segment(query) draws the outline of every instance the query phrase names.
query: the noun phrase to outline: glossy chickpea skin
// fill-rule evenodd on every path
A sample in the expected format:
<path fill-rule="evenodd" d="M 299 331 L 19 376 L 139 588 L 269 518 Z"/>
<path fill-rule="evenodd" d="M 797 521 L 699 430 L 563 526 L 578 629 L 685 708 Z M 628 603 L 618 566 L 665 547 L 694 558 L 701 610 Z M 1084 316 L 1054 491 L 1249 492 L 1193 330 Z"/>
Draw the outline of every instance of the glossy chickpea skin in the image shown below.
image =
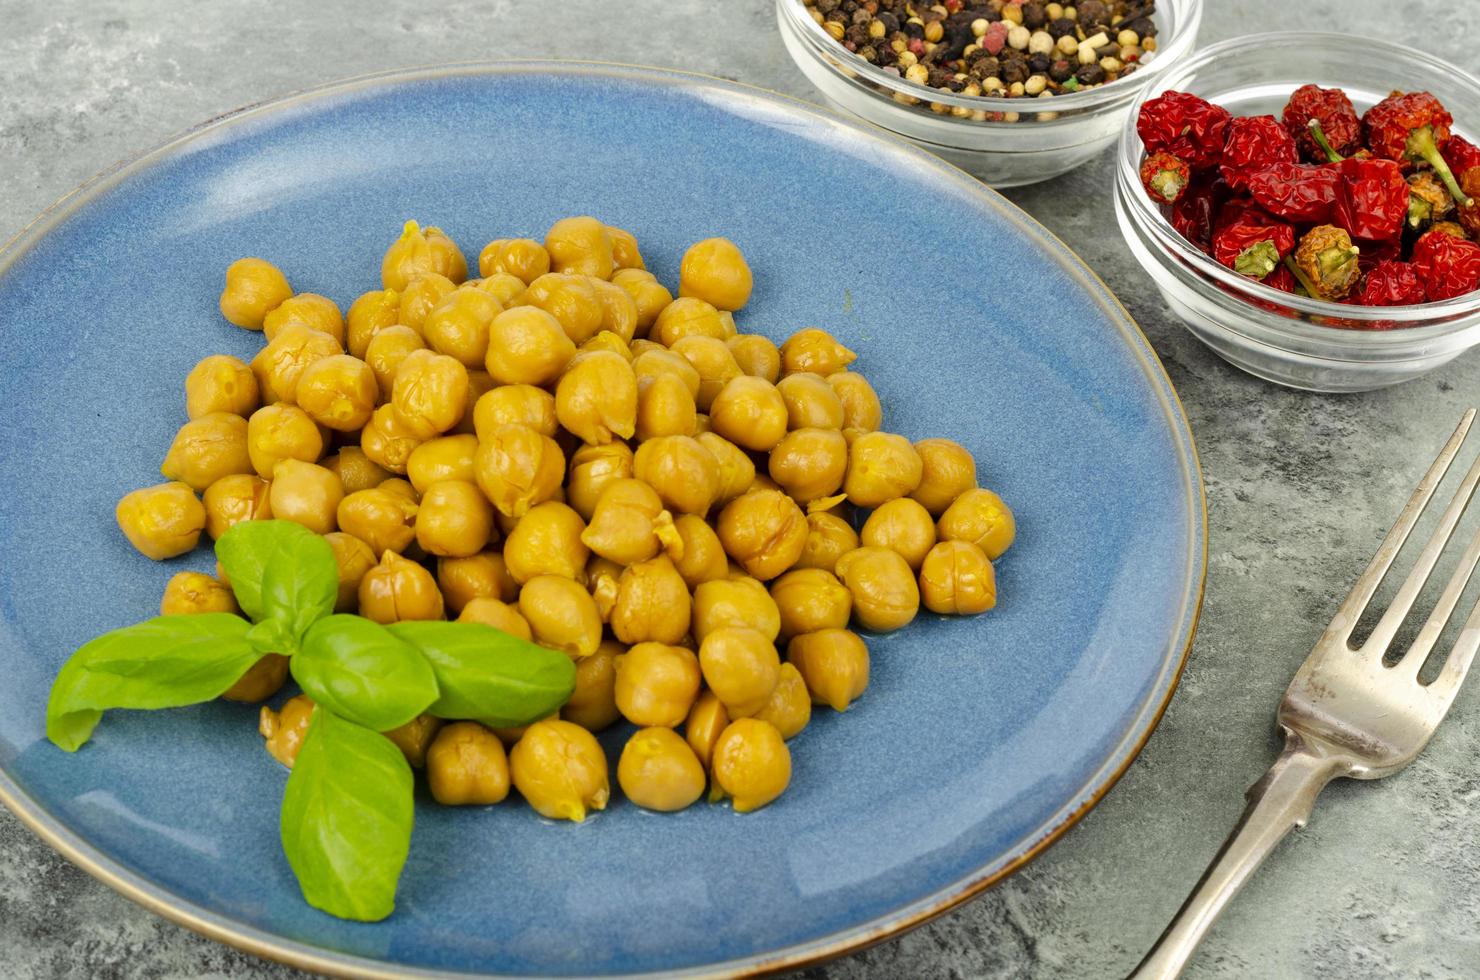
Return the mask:
<path fill-rule="evenodd" d="M 589 278 L 588 282 L 601 305 L 602 317 L 599 334 L 590 339 L 594 340 L 605 334 L 609 334 L 620 340 L 624 347 L 634 339 L 637 329 L 638 311 L 633 297 L 619 286 L 601 279 Z"/>
<path fill-rule="evenodd" d="M 321 464 L 335 472 L 339 476 L 346 494 L 375 487 L 393 476 L 390 471 L 369 459 L 359 446 L 344 446 L 332 457 L 325 458 Z"/>
<path fill-rule="evenodd" d="M 544 310 L 534 306 L 515 306 L 500 313 L 491 323 L 488 348 L 485 365 L 490 375 L 501 384 L 523 384 L 542 386 L 556 380 L 576 352 L 576 345 L 566 333 L 559 320 Z"/>
<path fill-rule="evenodd" d="M 615 481 L 629 478 L 633 475 L 634 455 L 630 447 L 620 441 L 600 446 L 584 445 L 571 454 L 565 488 L 567 502 L 588 522 L 593 519 L 596 507 L 605 488 Z"/>
<path fill-rule="evenodd" d="M 337 510 L 344 497 L 342 485 L 338 476 L 322 466 L 293 459 L 285 459 L 275 466 L 269 493 L 270 506 L 275 519 L 295 521 L 317 534 L 326 534 L 337 529 Z"/>
<path fill-rule="evenodd" d="M 198 541 L 206 520 L 204 507 L 189 486 L 180 482 L 171 482 L 132 491 L 119 501 L 115 514 L 118 525 L 130 542 L 145 556 L 155 560 L 171 558 L 192 550 Z"/>
<path fill-rule="evenodd" d="M 507 755 L 501 742 L 490 730 L 475 722 L 457 722 L 442 727 L 427 750 L 425 765 L 428 785 L 434 799 L 444 805 L 490 805 L 499 803 L 507 797 L 511 785 Z"/>
<path fill-rule="evenodd" d="M 519 596 L 519 611 L 530 625 L 534 640 L 542 645 L 563 651 L 575 658 L 589 657 L 597 651 L 601 642 L 603 625 L 594 600 L 584 587 L 573 579 L 554 575 L 540 575 L 523 584 Z"/>
<path fill-rule="evenodd" d="M 560 489 L 565 470 L 564 455 L 554 440 L 522 425 L 502 425 L 481 441 L 474 461 L 476 483 L 501 514 L 515 518 L 522 517 L 531 507 L 553 498 Z"/>
<path fill-rule="evenodd" d="M 469 383 L 467 398 L 458 421 L 447 434 L 476 435 L 476 428 L 474 415 L 477 401 L 484 395 L 500 386 L 486 371 L 480 367 L 467 370 Z"/>
<path fill-rule="evenodd" d="M 605 810 L 610 794 L 608 770 L 605 755 L 593 735 L 584 728 L 566 721 L 548 719 L 530 724 L 509 755 L 513 784 L 534 810 L 546 818 L 583 821 L 589 810 Z"/>
<path fill-rule="evenodd" d="M 274 404 L 259 408 L 248 420 L 247 447 L 250 461 L 259 476 L 269 480 L 277 464 L 284 459 L 293 459 L 311 463 L 316 462 L 323 453 L 323 437 L 315 422 L 301 409 L 292 405 Z"/>
<path fill-rule="evenodd" d="M 305 369 L 316 360 L 343 353 L 343 348 L 335 338 L 326 333 L 295 323 L 282 327 L 276 335 L 253 359 L 250 365 L 258 384 L 261 400 L 265 404 L 296 401 L 298 383 Z"/>
<path fill-rule="evenodd" d="M 697 399 L 701 384 L 701 380 L 698 370 L 685 358 L 679 354 L 662 347 L 655 347 L 639 352 L 634 351 L 633 371 L 640 383 L 648 379 L 668 374 L 678 377 L 684 384 L 693 398 Z"/>
<path fill-rule="evenodd" d="M 620 580 L 625 568 L 617 563 L 594 553 L 586 566 L 586 586 L 597 606 L 599 614 L 603 622 L 609 623 L 616 602 Z"/>
<path fill-rule="evenodd" d="M 244 520 L 271 518 L 270 482 L 252 474 L 238 474 L 221 478 L 206 489 L 202 501 L 205 517 L 205 530 L 213 540 L 218 538 L 232 526 Z"/>
<path fill-rule="evenodd" d="M 995 572 L 990 561 L 979 547 L 968 541 L 952 540 L 939 542 L 928 553 L 920 569 L 919 580 L 922 602 L 932 612 L 953 615 L 973 615 L 988 611 L 996 605 L 996 587 Z"/>
<path fill-rule="evenodd" d="M 248 449 L 248 422 L 239 415 L 218 411 L 186 422 L 178 431 L 161 465 L 161 473 L 168 479 L 184 482 L 196 491 L 203 491 L 216 481 L 226 476 L 252 473 L 253 465 Z"/>
<path fill-rule="evenodd" d="M 802 504 L 834 494 L 842 486 L 848 463 L 848 444 L 837 429 L 803 428 L 788 433 L 772 451 L 769 458 L 769 475 L 790 497 Z"/>
<path fill-rule="evenodd" d="M 566 429 L 588 444 L 601 445 L 617 439 L 631 438 L 635 431 L 638 401 L 637 382 L 630 364 L 618 354 L 604 351 L 594 351 L 577 355 L 568 364 L 558 383 L 555 394 L 557 419 Z"/>
<path fill-rule="evenodd" d="M 289 658 L 280 654 L 268 653 L 259 658 L 236 682 L 221 695 L 223 700 L 248 704 L 262 702 L 276 694 L 286 683 L 289 672 Z"/>
<path fill-rule="evenodd" d="M 624 747 L 618 763 L 618 782 L 623 792 L 633 803 L 646 809 L 662 812 L 674 812 L 690 806 L 702 796 L 706 785 L 706 773 L 693 749 L 673 729 L 661 727 L 643 728 L 633 734 Z"/>
<path fill-rule="evenodd" d="M 266 749 L 278 762 L 291 769 L 295 761 L 305 736 L 315 708 L 313 701 L 303 694 L 289 699 L 278 712 L 265 706 L 261 709 L 259 720 L 259 732 L 264 737 Z"/>
<path fill-rule="evenodd" d="M 706 301 L 693 297 L 682 297 L 671 302 L 658 314 L 650 331 L 650 338 L 671 349 L 679 340 L 689 337 L 705 337 L 723 342 L 727 339 L 728 333 L 717 309 Z"/>
<path fill-rule="evenodd" d="M 399 319 L 401 296 L 396 290 L 383 289 L 369 291 L 358 297 L 351 305 L 346 315 L 346 349 L 351 355 L 365 360 L 370 341 L 381 331 L 396 325 Z"/>
<path fill-rule="evenodd" d="M 645 336 L 661 313 L 673 300 L 672 293 L 658 281 L 654 275 L 643 270 L 626 268 L 616 271 L 610 280 L 631 296 L 637 309 L 636 336 Z"/>
<path fill-rule="evenodd" d="M 406 474 L 411 454 L 425 441 L 402 422 L 393 405 L 383 403 L 373 414 L 369 423 L 360 432 L 360 448 L 372 462 L 395 474 Z"/>
<path fill-rule="evenodd" d="M 376 487 L 346 495 L 336 507 L 336 522 L 339 529 L 356 537 L 367 545 L 378 561 L 386 552 L 402 553 L 415 541 L 416 518 L 420 506 L 417 501 L 380 487 Z"/>
<path fill-rule="evenodd" d="M 864 376 L 855 372 L 843 370 L 827 375 L 825 379 L 843 407 L 843 428 L 861 433 L 877 431 L 882 423 L 882 408 L 878 395 Z"/>
<path fill-rule="evenodd" d="M 634 456 L 633 475 L 654 489 L 666 507 L 673 513 L 705 514 L 718 494 L 719 466 L 713 454 L 693 438 L 685 436 L 667 436 L 649 440 L 641 444 Z"/>
<path fill-rule="evenodd" d="M 270 342 L 287 326 L 298 326 L 322 332 L 332 337 L 343 347 L 346 339 L 346 332 L 343 317 L 337 305 L 327 297 L 311 293 L 303 293 L 292 296 L 266 315 L 263 322 L 264 334 Z"/>
<path fill-rule="evenodd" d="M 702 583 L 695 588 L 693 596 L 692 633 L 696 641 L 701 643 L 714 630 L 726 628 L 738 628 L 754 630 L 774 642 L 780 633 L 780 614 L 778 606 L 763 584 L 749 577 L 717 579 Z"/>
<path fill-rule="evenodd" d="M 847 521 L 831 513 L 817 512 L 807 514 L 808 532 L 802 554 L 794 567 L 801 568 L 814 568 L 834 572 L 839 558 L 858 547 L 860 543 L 858 535 Z"/>
<path fill-rule="evenodd" d="M 366 572 L 357 588 L 359 614 L 378 623 L 385 624 L 407 620 L 441 619 L 444 612 L 442 596 L 431 574 L 419 564 L 408 560 L 388 549 L 382 555 L 377 565 Z"/>
<path fill-rule="evenodd" d="M 772 583 L 769 591 L 779 611 L 781 636 L 788 637 L 830 628 L 846 628 L 852 611 L 852 596 L 848 589 L 829 571 L 816 568 L 802 568 L 789 571 Z"/>
<path fill-rule="evenodd" d="M 465 366 L 454 358 L 429 351 L 414 351 L 406 357 L 397 370 L 393 385 L 391 402 L 396 420 L 417 439 L 425 441 L 451 429 L 461 417 L 467 403 L 469 390 L 468 372 Z"/>
<path fill-rule="evenodd" d="M 745 494 L 728 504 L 721 512 L 716 525 L 717 533 L 728 554 L 752 576 L 762 581 L 774 578 L 791 567 L 799 559 L 807 537 L 807 525 L 805 516 L 795 502 L 781 492 L 773 490 L 757 490 Z"/>
<path fill-rule="evenodd" d="M 869 656 L 867 647 L 861 637 L 845 629 L 829 629 L 794 637 L 787 646 L 787 659 L 801 675 L 814 703 L 827 705 L 838 711 L 843 711 L 866 690 L 869 678 Z"/>
<path fill-rule="evenodd" d="M 388 247 L 382 261 L 382 282 L 385 289 L 403 290 L 415 278 L 428 274 L 437 274 L 451 279 L 455 274 L 458 282 L 466 275 L 466 262 L 456 248 L 439 229 L 432 227 L 423 230 L 415 220 L 408 220 L 403 227 L 400 237 Z"/>
<path fill-rule="evenodd" d="M 488 544 L 493 532 L 493 507 L 473 482 L 461 480 L 444 480 L 429 485 L 422 496 L 415 520 L 416 541 L 427 554 L 443 557 L 467 557 L 478 554 Z"/>
<path fill-rule="evenodd" d="M 728 573 L 728 560 L 718 536 L 706 520 L 695 515 L 682 515 L 673 522 L 679 541 L 678 546 L 672 550 L 678 554 L 673 560 L 677 570 L 691 591 L 706 582 L 726 578 Z"/>
<path fill-rule="evenodd" d="M 788 423 L 787 407 L 781 392 L 765 379 L 748 375 L 741 375 L 730 380 L 713 400 L 709 410 L 710 422 L 714 432 L 738 446 L 754 451 L 769 452 L 778 445 L 786 434 Z"/>
<path fill-rule="evenodd" d="M 238 613 L 239 609 L 230 587 L 218 579 L 203 573 L 186 571 L 177 573 L 167 582 L 160 604 L 160 615 L 176 615 L 215 612 Z"/>
<path fill-rule="evenodd" d="M 774 343 L 764 336 L 756 334 L 738 334 L 727 339 L 726 343 L 740 368 L 747 375 L 759 377 L 775 385 L 780 376 L 781 359 L 779 350 Z"/>
<path fill-rule="evenodd" d="M 524 293 L 527 284 L 514 275 L 506 273 L 496 273 L 469 284 L 492 295 L 505 308 L 513 305 L 513 301 Z"/>
<path fill-rule="evenodd" d="M 766 636 L 754 630 L 728 627 L 710 631 L 701 643 L 698 656 L 705 682 L 725 706 L 731 718 L 751 716 L 765 707 L 779 679 L 780 660 L 774 645 Z"/>
<path fill-rule="evenodd" d="M 621 717 L 615 701 L 615 661 L 627 648 L 613 641 L 603 641 L 596 653 L 577 662 L 575 688 L 566 704 L 561 708 L 560 717 L 564 720 L 577 724 L 593 733 L 602 731 L 618 721 Z"/>
<path fill-rule="evenodd" d="M 492 627 L 512 636 L 532 641 L 533 633 L 529 623 L 515 607 L 491 597 L 477 597 L 468 601 L 458 615 L 456 621 L 482 624 Z"/>
<path fill-rule="evenodd" d="M 913 571 L 918 572 L 927 554 L 936 542 L 935 524 L 925 507 L 912 498 L 902 497 L 886 502 L 872 512 L 859 534 L 863 545 L 891 549 L 902 557 Z"/>
<path fill-rule="evenodd" d="M 260 406 L 260 395 L 256 379 L 248 366 L 237 358 L 226 355 L 211 355 L 199 361 L 186 377 L 185 386 L 187 416 L 192 420 L 216 413 L 230 413 L 245 418 Z"/>
<path fill-rule="evenodd" d="M 631 232 L 621 228 L 608 225 L 607 232 L 612 242 L 614 267 L 616 271 L 627 270 L 645 270 L 646 266 L 636 238 Z"/>
<path fill-rule="evenodd" d="M 411 329 L 425 339 L 425 325 L 428 317 L 457 287 L 448 277 L 435 273 L 426 273 L 413 278 L 401 292 L 398 313 L 398 322 Z"/>
<path fill-rule="evenodd" d="M 443 721 L 429 714 L 423 713 L 402 726 L 383 733 L 399 749 L 413 768 L 424 768 L 427 752 L 435 737 L 443 726 Z"/>
<path fill-rule="evenodd" d="M 532 508 L 518 521 L 506 539 L 503 552 L 508 572 L 515 581 L 523 584 L 538 576 L 553 575 L 576 580 L 581 577 L 590 553 L 582 537 L 588 526 L 569 505 L 556 501 L 547 501 Z"/>
<path fill-rule="evenodd" d="M 879 632 L 887 632 L 903 628 L 917 616 L 920 600 L 919 589 L 913 571 L 900 555 L 886 548 L 864 546 L 841 557 L 837 562 L 836 573 L 853 597 L 853 616 L 863 628 Z"/>
<path fill-rule="evenodd" d="M 812 705 L 811 697 L 804 680 L 794 664 L 788 661 L 781 663 L 775 688 L 763 708 L 751 717 L 772 724 L 785 740 L 789 740 L 801 732 L 810 721 Z"/>
<path fill-rule="evenodd" d="M 582 345 L 601 332 L 608 317 L 607 307 L 595 284 L 601 281 L 585 275 L 560 273 L 556 272 L 540 277 L 527 288 L 518 301 L 540 309 L 551 315 L 559 324 L 569 340 L 577 346 Z"/>
<path fill-rule="evenodd" d="M 755 463 L 747 453 L 728 439 L 714 432 L 701 432 L 695 438 L 699 445 L 708 450 L 717 462 L 719 479 L 715 505 L 723 506 L 751 489 L 756 477 Z"/>
<path fill-rule="evenodd" d="M 714 400 L 730 380 L 741 375 L 739 367 L 724 341 L 706 336 L 686 336 L 674 342 L 671 350 L 683 357 L 699 375 L 700 381 L 695 403 L 701 412 L 708 413 Z"/>
<path fill-rule="evenodd" d="M 406 475 L 418 493 L 424 493 L 432 484 L 447 480 L 474 481 L 476 470 L 474 462 L 478 446 L 478 437 L 468 434 L 458 434 L 432 439 L 418 445 L 408 458 Z"/>
<path fill-rule="evenodd" d="M 696 403 L 685 382 L 679 376 L 664 373 L 645 377 L 638 382 L 638 400 L 635 421 L 635 434 L 640 441 L 663 436 L 678 435 L 694 436 L 696 432 Z"/>
<path fill-rule="evenodd" d="M 551 266 L 556 272 L 573 273 L 609 280 L 615 268 L 612 238 L 605 225 L 593 217 L 581 216 L 560 219 L 547 232 L 544 244 L 550 258 Z"/>
<path fill-rule="evenodd" d="M 797 332 L 781 345 L 782 376 L 805 372 L 826 376 L 845 369 L 856 360 L 857 354 L 845 347 L 826 331 L 816 328 L 806 328 Z"/>
<path fill-rule="evenodd" d="M 502 554 L 492 551 L 485 551 L 467 558 L 441 558 L 438 562 L 437 580 L 448 609 L 459 615 L 473 599 L 483 597 L 496 599 L 506 604 L 516 602 L 520 585 L 509 575 Z"/>
<path fill-rule="evenodd" d="M 387 400 L 393 389 L 395 376 L 402 362 L 414 351 L 426 349 L 425 341 L 417 331 L 406 325 L 400 324 L 379 330 L 368 342 L 363 357 L 375 378 L 380 399 Z"/>
<path fill-rule="evenodd" d="M 975 461 L 970 452 L 954 441 L 942 438 L 919 440 L 914 447 L 922 462 L 922 475 L 920 483 L 910 495 L 936 517 L 941 516 L 950 505 L 965 492 L 977 488 L 977 474 Z"/>
<path fill-rule="evenodd" d="M 647 484 L 635 479 L 618 479 L 607 484 L 599 497 L 590 523 L 581 534 L 581 541 L 594 552 L 624 566 L 649 560 L 665 549 L 677 554 L 681 545 L 672 515 L 664 508 L 658 494 Z"/>
<path fill-rule="evenodd" d="M 511 239 L 497 239 L 488 243 L 480 253 L 478 262 L 480 275 L 486 277 L 501 273 L 513 275 L 527 285 L 551 270 L 551 258 L 542 243 L 526 238 Z"/>
<path fill-rule="evenodd" d="M 791 775 L 790 753 L 779 731 L 772 724 L 752 718 L 742 718 L 731 722 L 714 745 L 711 767 L 716 789 L 724 795 L 732 798 L 734 810 L 741 813 L 750 812 L 765 806 L 781 795 L 789 784 Z"/>
<path fill-rule="evenodd" d="M 649 642 L 676 644 L 688 633 L 691 619 L 691 597 L 686 584 L 668 557 L 660 557 L 632 565 L 623 572 L 618 582 L 618 589 L 610 616 L 610 627 L 619 641 L 630 644 Z"/>
<path fill-rule="evenodd" d="M 880 432 L 861 434 L 853 440 L 849 452 L 849 463 L 843 487 L 849 501 L 859 507 L 875 507 L 897 498 L 909 495 L 918 487 L 922 474 L 922 462 L 914 447 L 902 436 Z"/>
<path fill-rule="evenodd" d="M 226 269 L 224 289 L 219 298 L 219 307 L 224 317 L 234 325 L 253 330 L 262 330 L 265 316 L 294 294 L 284 274 L 275 265 L 260 258 L 249 257 L 236 260 Z"/>
<path fill-rule="evenodd" d="M 474 406 L 474 418 L 475 430 L 479 438 L 486 439 L 500 426 L 510 424 L 525 425 L 548 437 L 555 437 L 559 427 L 554 396 L 544 389 L 528 384 L 505 384 L 494 388 L 479 397 Z"/>
<path fill-rule="evenodd" d="M 748 302 L 753 286 L 752 273 L 739 248 L 731 240 L 716 237 L 703 240 L 693 245 L 685 252 L 680 268 L 680 295 L 684 297 L 697 297 L 721 310 L 732 311 L 739 310 Z"/>
<path fill-rule="evenodd" d="M 683 722 L 699 693 L 701 678 L 699 662 L 694 653 L 682 647 L 650 642 L 635 645 L 616 660 L 615 701 L 623 716 L 638 726 L 675 727 Z"/>
<path fill-rule="evenodd" d="M 330 545 L 335 558 L 338 578 L 338 589 L 335 611 L 343 613 L 355 611 L 358 603 L 358 587 L 365 574 L 376 564 L 375 554 L 367 543 L 348 533 L 337 531 L 323 535 Z"/>
<path fill-rule="evenodd" d="M 430 348 L 440 353 L 454 358 L 469 368 L 482 368 L 486 360 L 491 322 L 503 309 L 494 295 L 474 287 L 463 286 L 448 294 L 428 315 L 423 325 L 422 332 Z"/>
<path fill-rule="evenodd" d="M 777 390 L 782 396 L 787 412 L 789 429 L 815 428 L 841 430 L 845 418 L 842 403 L 834 391 L 820 375 L 808 372 L 786 375 L 777 383 Z"/>
<path fill-rule="evenodd" d="M 938 536 L 943 540 L 965 540 L 977 545 L 989 559 L 995 561 L 1009 548 L 1015 539 L 1016 525 L 1013 513 L 997 494 L 987 489 L 969 489 L 960 495 L 944 512 L 937 523 Z"/>

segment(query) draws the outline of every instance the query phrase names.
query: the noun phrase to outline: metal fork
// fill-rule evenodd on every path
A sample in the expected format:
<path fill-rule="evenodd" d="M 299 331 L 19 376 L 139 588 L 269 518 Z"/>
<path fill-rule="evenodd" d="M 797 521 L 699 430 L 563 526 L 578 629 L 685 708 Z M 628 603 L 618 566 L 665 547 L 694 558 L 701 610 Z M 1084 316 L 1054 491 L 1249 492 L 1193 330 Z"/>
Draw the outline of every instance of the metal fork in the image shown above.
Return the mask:
<path fill-rule="evenodd" d="M 1413 568 L 1365 642 L 1357 649 L 1349 642 L 1359 620 L 1458 453 L 1477 417 L 1471 408 L 1428 470 L 1369 564 L 1295 676 L 1278 708 L 1277 721 L 1285 736 L 1285 748 L 1270 770 L 1246 794 L 1247 806 L 1233 832 L 1167 930 L 1133 975 L 1133 980 L 1177 977 L 1226 905 L 1288 832 L 1305 824 L 1322 789 L 1335 778 L 1377 779 L 1395 773 L 1417 757 L 1451 706 L 1480 645 L 1480 603 L 1472 610 L 1436 679 L 1422 684 L 1418 675 L 1463 594 L 1480 557 L 1480 533 L 1470 543 L 1426 622 L 1404 654 L 1389 666 L 1386 652 L 1434 569 L 1480 481 L 1480 459 L 1471 467 Z"/>

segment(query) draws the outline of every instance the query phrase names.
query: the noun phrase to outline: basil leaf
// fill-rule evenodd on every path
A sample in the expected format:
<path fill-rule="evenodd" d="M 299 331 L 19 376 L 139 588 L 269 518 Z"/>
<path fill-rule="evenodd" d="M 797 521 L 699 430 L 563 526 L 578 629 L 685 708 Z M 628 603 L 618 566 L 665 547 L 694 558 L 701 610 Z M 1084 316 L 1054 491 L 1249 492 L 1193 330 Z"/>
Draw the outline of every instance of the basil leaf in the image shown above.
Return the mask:
<path fill-rule="evenodd" d="M 280 824 L 283 849 L 307 903 L 341 919 L 379 921 L 392 913 L 398 880 L 408 855 L 413 824 L 413 773 L 403 754 L 390 740 L 366 728 L 337 716 L 320 705 L 314 712 L 285 789 Z"/>
<path fill-rule="evenodd" d="M 246 641 L 262 654 L 277 653 L 288 655 L 296 653 L 299 645 L 297 639 L 281 618 L 269 618 L 261 621 L 252 626 L 246 635 Z"/>
<path fill-rule="evenodd" d="M 337 565 L 331 547 L 323 538 L 297 523 L 283 520 L 253 520 L 236 523 L 216 543 L 216 552 L 240 606 L 255 621 L 276 617 L 283 619 L 294 636 L 301 636 L 314 621 L 331 613 L 337 597 Z"/>
<path fill-rule="evenodd" d="M 481 624 L 431 621 L 402 621 L 386 628 L 419 650 L 433 668 L 441 695 L 429 710 L 435 716 L 450 719 L 476 719 L 495 727 L 512 727 L 527 724 L 552 713 L 568 700 L 575 686 L 575 665 L 568 656 Z"/>
<path fill-rule="evenodd" d="M 306 632 L 300 652 L 291 659 L 292 675 L 312 700 L 342 717 L 378 732 L 392 730 L 414 719 L 438 699 L 438 685 L 431 666 L 418 651 L 373 621 L 352 615 L 332 615 L 316 623 Z"/>
<path fill-rule="evenodd" d="M 70 753 L 87 742 L 105 710 L 116 708 L 155 709 L 183 706 L 213 700 L 232 686 L 261 656 L 246 639 L 249 622 L 228 612 L 183 615 L 163 616 L 105 634 L 80 647 L 62 668 L 53 684 L 47 708 L 47 738 Z"/>

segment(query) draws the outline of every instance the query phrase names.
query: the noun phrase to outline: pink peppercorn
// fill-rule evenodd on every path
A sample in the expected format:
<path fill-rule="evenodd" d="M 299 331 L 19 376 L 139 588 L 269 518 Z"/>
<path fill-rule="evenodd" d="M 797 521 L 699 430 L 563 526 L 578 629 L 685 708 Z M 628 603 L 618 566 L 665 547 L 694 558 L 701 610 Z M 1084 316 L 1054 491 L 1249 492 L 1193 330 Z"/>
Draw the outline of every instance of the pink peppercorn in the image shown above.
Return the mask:
<path fill-rule="evenodd" d="M 1008 29 L 1005 23 L 1000 20 L 991 24 L 985 34 L 981 37 L 979 44 L 982 49 L 994 56 L 1000 53 L 1006 43 L 1008 33 Z"/>
<path fill-rule="evenodd" d="M 924 42 L 918 38 L 914 38 L 909 41 L 908 46 L 908 50 L 917 56 L 924 55 Z"/>

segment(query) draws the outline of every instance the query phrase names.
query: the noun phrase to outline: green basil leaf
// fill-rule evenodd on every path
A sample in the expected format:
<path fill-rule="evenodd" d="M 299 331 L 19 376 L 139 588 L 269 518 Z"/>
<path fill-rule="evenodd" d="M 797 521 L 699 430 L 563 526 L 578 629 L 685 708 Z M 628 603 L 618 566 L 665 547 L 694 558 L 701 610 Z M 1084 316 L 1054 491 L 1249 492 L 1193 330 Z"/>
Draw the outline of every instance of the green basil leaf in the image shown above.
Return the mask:
<path fill-rule="evenodd" d="M 432 621 L 406 621 L 389 625 L 388 630 L 420 651 L 433 668 L 441 695 L 429 710 L 435 716 L 450 719 L 475 719 L 496 727 L 512 727 L 527 724 L 553 713 L 568 700 L 575 687 L 575 665 L 568 656 L 481 624 Z"/>
<path fill-rule="evenodd" d="M 275 653 L 290 655 L 296 653 L 299 647 L 298 640 L 284 620 L 275 617 L 263 620 L 253 625 L 246 635 L 247 641 L 262 654 Z"/>
<path fill-rule="evenodd" d="M 154 709 L 177 707 L 213 700 L 232 686 L 261 656 L 247 640 L 248 621 L 224 612 L 159 617 L 105 634 L 80 647 L 64 665 L 53 684 L 47 708 L 47 737 L 65 751 L 75 751 L 87 742 L 105 710 L 117 708 Z"/>
<path fill-rule="evenodd" d="M 316 620 L 331 613 L 337 596 L 337 566 L 331 546 L 320 536 L 294 522 L 282 520 L 252 520 L 235 524 L 216 543 L 216 552 L 240 606 L 255 622 L 276 616 L 283 619 L 295 636 L 300 636 Z"/>
<path fill-rule="evenodd" d="M 392 730 L 416 718 L 438 699 L 438 685 L 430 664 L 415 648 L 390 633 L 387 628 L 362 617 L 350 615 L 332 615 L 316 623 L 306 632 L 300 652 L 291 660 L 292 675 L 310 698 L 342 717 L 378 732 Z"/>
<path fill-rule="evenodd" d="M 384 736 L 335 715 L 321 705 L 316 708 L 286 785 L 281 815 L 281 843 L 307 903 L 341 919 L 380 921 L 393 911 L 398 880 L 408 855 L 413 824 L 413 772 L 401 751 Z"/>

